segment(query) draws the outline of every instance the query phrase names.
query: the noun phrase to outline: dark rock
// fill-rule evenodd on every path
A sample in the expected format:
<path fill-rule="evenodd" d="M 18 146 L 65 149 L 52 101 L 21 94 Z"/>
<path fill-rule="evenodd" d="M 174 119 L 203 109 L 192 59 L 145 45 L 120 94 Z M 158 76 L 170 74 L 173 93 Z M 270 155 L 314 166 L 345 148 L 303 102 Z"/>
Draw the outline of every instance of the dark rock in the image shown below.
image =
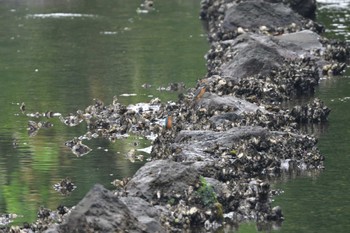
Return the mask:
<path fill-rule="evenodd" d="M 315 19 L 316 13 L 316 0 L 289 0 L 291 8 L 298 13 L 306 18 Z"/>
<path fill-rule="evenodd" d="M 100 185 L 95 185 L 79 203 L 66 219 L 63 224 L 49 229 L 45 232 L 97 232 L 122 232 L 128 229 L 128 232 L 153 232 L 151 231 L 147 231 L 147 226 L 139 221 L 133 214 L 123 201 L 121 200 L 112 193 Z"/>
<path fill-rule="evenodd" d="M 138 221 L 147 226 L 146 232 L 163 232 L 166 230 L 162 227 L 160 217 L 160 213 L 167 214 L 168 211 L 163 207 L 158 206 L 158 207 L 153 206 L 149 203 L 143 199 L 136 197 L 121 197 L 120 200 L 125 203 L 125 204 L 129 209 L 130 210 L 132 215 L 136 217 Z"/>
<path fill-rule="evenodd" d="M 215 94 L 211 93 L 205 93 L 201 100 L 199 101 L 198 106 L 203 108 L 216 110 L 225 109 L 230 110 L 231 115 L 233 113 L 239 115 L 243 113 L 249 113 L 256 112 L 258 109 L 262 111 L 266 111 L 264 109 L 260 108 L 256 105 L 245 100 L 232 96 L 219 96 Z"/>
<path fill-rule="evenodd" d="M 179 197 L 183 195 L 190 185 L 194 185 L 198 180 L 199 175 L 197 171 L 192 167 L 191 163 L 186 164 L 184 163 L 179 163 L 167 160 L 157 160 L 145 164 L 145 165 L 138 170 L 131 180 L 127 183 L 127 191 L 129 196 L 133 196 L 140 197 L 148 201 L 166 203 L 168 199 L 178 193 Z"/>
<path fill-rule="evenodd" d="M 309 58 L 315 58 L 318 56 L 312 52 L 315 50 L 320 51 L 324 50 L 317 34 L 307 30 L 305 31 L 297 32 L 274 37 L 247 33 L 238 37 L 234 40 L 226 41 L 218 43 L 214 43 L 212 49 L 207 53 L 209 75 L 218 74 L 231 80 L 236 81 L 254 75 L 266 76 L 270 74 L 272 70 L 279 70 L 284 62 L 296 61 L 300 59 L 300 57 Z M 324 64 L 325 62 L 322 58 L 318 57 L 320 65 Z M 222 50 L 222 52 L 217 52 Z"/>
<path fill-rule="evenodd" d="M 235 127 L 227 131 L 217 132 L 209 130 L 196 130 L 198 131 L 190 130 L 192 131 L 185 130 L 181 131 L 177 136 L 174 143 L 170 146 L 176 148 L 181 148 L 176 156 L 177 160 L 182 161 L 201 161 L 210 162 L 215 161 L 215 159 L 221 151 L 220 152 L 220 148 L 223 149 L 231 148 L 235 142 L 241 139 L 254 136 L 258 137 L 263 136 L 269 132 L 267 130 L 260 127 L 252 127 L 249 126 L 245 127 Z M 212 164 L 204 163 L 197 166 L 198 170 L 203 170 L 203 167 L 212 166 Z"/>
<path fill-rule="evenodd" d="M 294 11 L 298 13 L 304 17 L 308 18 L 313 19 L 315 18 L 316 10 L 316 1 L 314 0 L 265 0 L 263 1 L 274 3 L 285 3 L 289 5 Z"/>
<path fill-rule="evenodd" d="M 235 121 L 239 119 L 241 119 L 241 118 L 238 114 L 230 112 L 222 114 L 219 115 L 216 115 L 210 118 L 210 121 L 214 123 L 212 124 L 220 124 L 225 122 L 228 121 L 230 122 Z"/>
<path fill-rule="evenodd" d="M 256 127 L 247 126 L 243 127 L 235 127 L 231 129 L 224 132 L 202 131 L 187 131 L 185 130 L 180 132 L 176 138 L 174 143 L 187 143 L 193 146 L 193 142 L 201 144 L 201 149 L 203 150 L 208 147 L 219 144 L 226 147 L 230 147 L 234 142 L 236 140 L 248 137 L 255 136 L 265 136 L 268 131 L 261 127 Z"/>
<path fill-rule="evenodd" d="M 298 127 L 299 123 L 325 122 L 330 111 L 319 99 L 303 106 L 293 106 L 288 109 L 281 106 L 281 102 L 305 94 L 312 94 L 319 80 L 322 69 L 326 72 L 340 73 L 346 67 L 334 61 L 347 59 L 350 50 L 344 45 L 321 39 L 312 31 L 320 32 L 318 25 L 292 11 L 287 5 L 305 15 L 312 15 L 314 1 L 282 0 L 258 1 L 230 0 L 201 0 L 201 17 L 207 20 L 209 40 L 212 44 L 207 56 L 208 75 L 198 83 L 197 87 L 182 95 L 178 102 L 162 104 L 157 101 L 145 108 L 134 108 L 121 105 L 115 98 L 112 105 L 104 105 L 101 101 L 97 101 L 82 112 L 62 118 L 64 124 L 72 125 L 86 120 L 89 131 L 81 137 L 67 142 L 70 147 L 83 145 L 80 141 L 97 137 L 107 138 L 112 141 L 128 132 L 145 136 L 156 135 L 152 149 L 152 161 L 145 164 L 131 179 L 116 180 L 117 190 L 113 193 L 98 185 L 93 188 L 72 212 L 59 210 L 64 220 L 62 224 L 51 228 L 48 232 L 164 232 L 185 231 L 192 228 L 200 231 L 204 226 L 208 230 L 216 229 L 228 219 L 235 224 L 245 220 L 257 220 L 259 229 L 271 229 L 271 221 L 283 221 L 282 208 L 271 206 L 271 198 L 276 192 L 270 188 L 269 178 L 279 176 L 286 172 L 323 168 L 324 157 L 320 154 L 316 146 L 317 140 L 312 136 L 302 134 Z M 52 212 L 41 208 L 40 219 L 50 219 Z M 169 127 L 158 126 L 161 119 L 167 119 Z M 332 64 L 330 68 L 322 65 L 328 59 Z M 179 85 L 172 85 L 172 89 L 178 89 Z"/>
<path fill-rule="evenodd" d="M 235 40 L 230 47 L 230 61 L 222 63 L 219 74 L 225 77 L 232 77 L 236 79 L 244 78 L 248 76 L 252 76 L 257 74 L 266 75 L 270 73 L 271 69 L 275 68 L 281 65 L 283 61 L 283 56 L 279 54 L 278 50 L 272 46 L 268 46 L 255 39 L 250 36 L 246 35 L 242 35 Z"/>
<path fill-rule="evenodd" d="M 269 28 L 281 27 L 285 27 L 295 23 L 296 27 L 301 25 L 302 17 L 289 8 L 283 4 L 279 3 L 271 3 L 260 1 L 246 1 L 234 5 L 227 10 L 223 24 L 225 32 L 236 30 L 238 27 L 247 28 L 250 30 L 258 30 L 262 26 Z"/>

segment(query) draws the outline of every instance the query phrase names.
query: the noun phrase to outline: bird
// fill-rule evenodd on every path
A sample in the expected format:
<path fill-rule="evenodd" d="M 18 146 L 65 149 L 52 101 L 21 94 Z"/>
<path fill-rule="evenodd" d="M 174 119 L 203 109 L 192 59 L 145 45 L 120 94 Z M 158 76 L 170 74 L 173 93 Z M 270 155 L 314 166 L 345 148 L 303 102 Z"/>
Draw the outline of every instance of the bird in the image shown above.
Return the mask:
<path fill-rule="evenodd" d="M 206 91 L 206 89 L 207 89 L 205 85 L 202 86 L 198 89 L 197 90 L 195 93 L 194 97 L 194 101 L 196 101 L 196 102 L 200 100 Z"/>
<path fill-rule="evenodd" d="M 165 125 L 163 126 L 167 129 L 171 129 L 172 127 L 173 120 L 171 115 L 168 115 L 165 120 Z"/>

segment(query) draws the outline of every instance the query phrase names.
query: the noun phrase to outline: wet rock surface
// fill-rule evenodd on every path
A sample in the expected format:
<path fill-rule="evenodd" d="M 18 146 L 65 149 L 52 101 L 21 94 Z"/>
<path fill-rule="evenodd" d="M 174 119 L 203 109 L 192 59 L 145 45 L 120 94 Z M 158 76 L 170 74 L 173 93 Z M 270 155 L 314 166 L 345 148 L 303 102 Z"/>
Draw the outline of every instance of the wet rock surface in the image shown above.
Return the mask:
<path fill-rule="evenodd" d="M 146 232 L 147 227 L 136 218 L 121 199 L 117 197 L 110 191 L 99 185 L 95 185 L 71 212 L 69 216 L 64 223 L 58 226 L 55 226 L 45 231 L 46 233 L 53 232 L 113 232 L 122 231 L 126 229 L 130 232 Z"/>
<path fill-rule="evenodd" d="M 243 2 L 235 4 L 231 7 L 225 12 L 225 16 L 223 22 L 223 28 L 225 32 L 233 31 L 238 29 L 238 27 L 247 28 L 250 30 L 258 30 L 260 26 L 264 26 L 268 28 L 277 27 L 284 27 L 292 24 L 293 23 L 297 26 L 301 26 L 302 17 L 297 14 L 290 8 L 280 3 L 272 3 L 261 1 L 243 1 Z"/>
<path fill-rule="evenodd" d="M 272 197 L 280 192 L 271 188 L 269 180 L 277 178 L 285 172 L 289 173 L 322 169 L 324 158 L 316 147 L 317 139 L 301 131 L 302 124 L 321 124 L 326 121 L 330 110 L 321 100 L 311 98 L 322 75 L 342 74 L 350 49 L 346 43 L 327 40 L 318 34 L 323 30 L 322 26 L 297 14 L 293 10 L 311 18 L 314 13 L 314 1 L 259 1 L 203 0 L 201 4 L 201 17 L 206 20 L 208 27 L 208 38 L 212 46 L 206 55 L 208 74 L 195 87 L 180 95 L 177 102 L 162 103 L 159 99 L 153 99 L 148 103 L 130 106 L 121 105 L 116 98 L 108 105 L 96 99 L 92 105 L 67 116 L 57 115 L 65 125 L 73 127 L 85 121 L 87 125 L 87 133 L 65 143 L 78 156 L 82 156 L 92 150 L 84 145 L 82 141 L 102 137 L 113 142 L 132 133 L 153 139 L 151 158 L 133 177 L 112 181 L 116 188 L 110 192 L 97 184 L 74 209 L 60 212 L 41 211 L 39 220 L 46 219 L 48 225 L 56 224 L 46 232 L 76 232 L 78 228 L 85 232 L 113 232 L 127 230 L 131 232 L 172 232 L 197 229 L 214 231 L 226 224 L 235 224 L 248 220 L 256 221 L 260 229 L 270 230 L 272 225 L 279 225 L 284 218 L 281 208 L 272 206 Z M 296 105 L 291 100 L 302 96 L 310 96 L 309 104 Z M 29 122 L 29 133 L 36 134 L 39 123 Z M 26 114 L 30 117 L 40 117 L 40 114 Z"/>

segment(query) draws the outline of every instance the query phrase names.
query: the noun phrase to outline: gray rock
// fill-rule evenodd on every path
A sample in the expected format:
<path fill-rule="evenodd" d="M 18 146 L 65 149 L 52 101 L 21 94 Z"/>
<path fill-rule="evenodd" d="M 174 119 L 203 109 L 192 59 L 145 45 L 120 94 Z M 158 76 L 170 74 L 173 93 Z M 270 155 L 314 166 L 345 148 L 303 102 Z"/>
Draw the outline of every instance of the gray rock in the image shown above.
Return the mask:
<path fill-rule="evenodd" d="M 315 50 L 323 50 L 322 44 L 319 41 L 319 37 L 316 33 L 306 30 L 298 32 L 287 34 L 280 36 L 268 36 L 264 35 L 247 33 L 236 38 L 236 39 L 224 42 L 224 45 L 230 47 L 223 56 L 226 61 L 222 62 L 218 70 L 221 76 L 230 78 L 235 80 L 239 80 L 254 75 L 269 75 L 272 69 L 278 69 L 282 64 L 284 60 L 295 60 L 301 57 L 307 57 L 314 58 L 310 51 Z M 323 59 L 318 57 L 319 63 L 324 63 Z"/>
<path fill-rule="evenodd" d="M 263 1 L 274 3 L 279 3 L 283 2 L 289 4 L 290 7 L 296 12 L 304 17 L 308 18 L 313 19 L 315 18 L 316 8 L 316 0 L 265 0 Z"/>
<path fill-rule="evenodd" d="M 319 40 L 320 40 L 320 36 L 316 33 L 309 30 L 304 30 L 297 32 L 288 34 L 284 34 L 280 36 L 276 36 L 275 39 L 285 43 L 284 47 L 288 47 L 290 51 L 292 49 L 289 44 L 295 45 L 302 49 L 305 52 L 307 50 L 309 51 L 313 49 L 323 49 L 322 45 Z"/>
<path fill-rule="evenodd" d="M 289 8 L 283 4 L 279 3 L 272 3 L 260 1 L 246 1 L 234 5 L 230 8 L 226 12 L 224 20 L 223 25 L 225 31 L 231 31 L 235 30 L 239 27 L 245 28 L 249 28 L 249 30 L 257 30 L 261 26 L 265 26 L 269 28 L 284 27 L 291 25 L 293 23 L 300 27 L 301 23 L 302 17 Z"/>
<path fill-rule="evenodd" d="M 221 115 L 216 115 L 210 118 L 210 121 L 215 124 L 217 125 L 225 122 L 226 121 L 231 121 L 231 122 L 236 120 L 241 119 L 241 115 L 240 117 L 238 114 L 231 112 L 227 112 L 229 113 L 219 114 Z"/>
<path fill-rule="evenodd" d="M 177 148 L 181 148 L 181 152 L 177 155 L 180 161 L 205 161 L 201 164 L 194 164 L 193 166 L 197 167 L 197 170 L 201 170 L 207 166 L 211 165 L 210 163 L 216 159 L 211 156 L 215 154 L 218 147 L 229 148 L 238 140 L 246 138 L 253 136 L 264 136 L 269 133 L 268 130 L 260 127 L 243 126 L 245 127 L 237 127 L 230 129 L 226 131 L 217 132 L 209 130 L 196 130 L 198 131 L 190 130 L 192 131 L 184 130 L 182 131 L 176 136 L 175 143 L 170 146 Z"/>
<path fill-rule="evenodd" d="M 263 136 L 268 133 L 268 130 L 261 127 L 255 126 L 243 126 L 241 127 L 236 127 L 222 132 L 218 132 L 207 130 L 201 130 L 193 131 L 195 130 L 190 131 L 184 130 L 179 133 L 175 140 L 176 143 L 189 144 L 194 148 L 194 142 L 202 146 L 202 149 L 215 145 L 219 145 L 227 147 L 231 147 L 235 140 L 243 139 L 248 137 L 255 136 Z"/>
<path fill-rule="evenodd" d="M 46 231 L 46 233 L 61 232 L 103 232 L 124 232 L 128 229 L 128 232 L 154 232 L 148 230 L 151 228 L 138 220 L 133 214 L 124 202 L 117 197 L 111 192 L 102 186 L 97 184 L 85 196 L 72 211 L 63 224 L 51 228 Z M 150 229 L 157 229 L 155 226 Z M 142 203 L 144 207 L 147 204 Z"/>
<path fill-rule="evenodd" d="M 211 93 L 205 93 L 199 102 L 198 105 L 207 109 L 221 109 L 225 107 L 231 109 L 229 110 L 233 110 L 232 113 L 239 115 L 243 113 L 252 113 L 257 111 L 258 109 L 262 111 L 266 111 L 265 110 L 254 104 L 242 99 L 232 96 L 219 96 L 215 94 Z"/>
<path fill-rule="evenodd" d="M 161 211 L 162 212 L 167 212 L 165 208 L 156 208 L 152 206 L 146 201 L 138 197 L 121 197 L 120 200 L 128 207 L 132 214 L 134 216 L 143 224 L 147 227 L 146 231 L 149 232 L 163 232 L 166 230 L 161 226 L 159 216 Z"/>
<path fill-rule="evenodd" d="M 221 76 L 226 76 L 238 79 L 244 78 L 248 76 L 252 76 L 258 74 L 267 75 L 274 68 L 279 67 L 282 63 L 284 56 L 293 56 L 293 53 L 285 51 L 286 54 L 281 55 L 281 52 L 277 49 L 280 49 L 278 45 L 274 44 L 269 37 L 265 36 L 245 34 L 238 37 L 233 41 L 230 46 L 230 50 L 228 54 L 231 58 L 229 61 L 223 63 L 220 68 L 221 72 Z"/>
<path fill-rule="evenodd" d="M 149 162 L 139 169 L 133 177 L 127 184 L 127 191 L 129 196 L 133 196 L 140 197 L 146 200 L 151 201 L 167 202 L 169 197 L 173 197 L 175 193 L 176 194 L 183 195 L 186 190 L 188 190 L 188 186 L 194 184 L 198 179 L 199 175 L 197 171 L 190 165 L 193 163 L 180 163 L 168 160 L 157 160 L 155 161 Z"/>

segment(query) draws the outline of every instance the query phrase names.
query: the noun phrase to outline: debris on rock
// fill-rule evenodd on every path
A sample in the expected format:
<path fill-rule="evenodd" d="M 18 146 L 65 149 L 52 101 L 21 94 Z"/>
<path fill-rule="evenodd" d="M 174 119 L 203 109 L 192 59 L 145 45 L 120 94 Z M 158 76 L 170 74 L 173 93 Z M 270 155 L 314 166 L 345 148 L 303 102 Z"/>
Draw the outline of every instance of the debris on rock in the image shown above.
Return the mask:
<path fill-rule="evenodd" d="M 63 179 L 59 182 L 53 185 L 53 187 L 56 191 L 61 193 L 63 195 L 67 195 L 71 193 L 77 186 L 68 178 L 64 178 L 66 179 Z"/>

